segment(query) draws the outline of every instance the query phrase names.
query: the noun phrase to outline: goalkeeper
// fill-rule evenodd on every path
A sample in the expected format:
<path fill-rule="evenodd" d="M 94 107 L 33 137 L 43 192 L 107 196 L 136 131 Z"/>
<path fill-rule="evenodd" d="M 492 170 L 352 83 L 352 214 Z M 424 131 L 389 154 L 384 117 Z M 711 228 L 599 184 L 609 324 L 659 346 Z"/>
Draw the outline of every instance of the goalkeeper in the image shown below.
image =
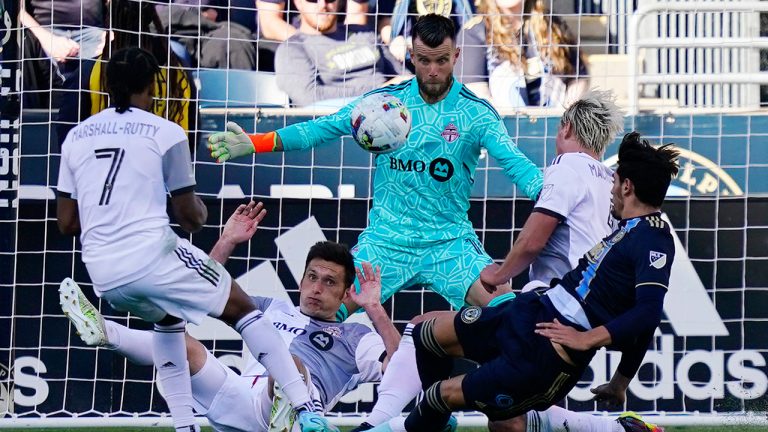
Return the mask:
<path fill-rule="evenodd" d="M 390 93 L 401 99 L 412 113 L 413 126 L 407 143 L 391 154 L 377 156 L 373 206 L 369 215 L 369 225 L 352 251 L 357 265 L 365 261 L 382 265 L 382 302 L 404 287 L 419 284 L 427 286 L 442 296 L 457 310 L 466 304 L 484 306 L 497 296 L 512 297 L 509 284 L 485 288 L 479 280 L 480 272 L 492 261 L 481 245 L 467 216 L 471 189 L 482 149 L 486 149 L 525 195 L 536 199 L 542 184 L 542 176 L 539 170 L 513 143 L 500 117 L 490 104 L 476 96 L 453 77 L 453 68 L 460 51 L 456 46 L 454 26 L 451 19 L 432 14 L 420 17 L 413 28 L 413 57 L 416 77 L 408 81 L 378 89 L 367 94 Z M 248 135 L 235 123 L 227 123 L 228 131 L 211 135 L 208 142 L 212 157 L 220 162 L 258 152 L 305 150 L 350 133 L 350 114 L 355 102 L 331 115 L 264 134 Z M 337 318 L 342 321 L 359 307 L 349 300 L 341 307 Z"/>

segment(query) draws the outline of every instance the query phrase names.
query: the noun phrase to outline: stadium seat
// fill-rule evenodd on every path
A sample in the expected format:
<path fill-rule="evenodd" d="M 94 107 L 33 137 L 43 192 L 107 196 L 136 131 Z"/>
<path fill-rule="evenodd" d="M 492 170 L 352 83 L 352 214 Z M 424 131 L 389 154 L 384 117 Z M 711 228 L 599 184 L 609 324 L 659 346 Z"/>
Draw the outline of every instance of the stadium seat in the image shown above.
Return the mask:
<path fill-rule="evenodd" d="M 270 73 L 240 70 L 201 69 L 197 74 L 199 93 L 199 108 L 223 108 L 288 107 L 288 98 L 286 94 L 278 89 L 275 74 Z"/>

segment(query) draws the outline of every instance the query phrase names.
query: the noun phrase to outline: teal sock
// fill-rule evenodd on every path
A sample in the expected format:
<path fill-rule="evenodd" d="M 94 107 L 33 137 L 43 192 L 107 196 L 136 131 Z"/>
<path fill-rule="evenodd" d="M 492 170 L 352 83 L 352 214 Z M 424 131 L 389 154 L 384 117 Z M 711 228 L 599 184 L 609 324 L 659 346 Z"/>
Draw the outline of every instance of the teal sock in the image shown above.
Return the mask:
<path fill-rule="evenodd" d="M 349 313 L 347 308 L 345 304 L 342 303 L 339 309 L 336 313 L 336 321 L 339 322 L 343 322 L 349 317 Z"/>
<path fill-rule="evenodd" d="M 510 292 L 498 296 L 493 298 L 488 304 L 487 307 L 494 307 L 502 304 L 512 300 L 517 296 L 514 292 Z"/>

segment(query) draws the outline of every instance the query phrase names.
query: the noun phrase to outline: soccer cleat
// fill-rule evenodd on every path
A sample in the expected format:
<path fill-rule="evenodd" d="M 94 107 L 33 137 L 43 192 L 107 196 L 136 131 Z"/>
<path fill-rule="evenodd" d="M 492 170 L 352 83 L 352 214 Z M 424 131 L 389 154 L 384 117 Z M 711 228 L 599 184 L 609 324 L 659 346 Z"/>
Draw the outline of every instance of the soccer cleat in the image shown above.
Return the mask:
<path fill-rule="evenodd" d="M 298 416 L 298 420 L 301 432 L 340 432 L 339 429 L 317 413 L 304 410 L 299 412 Z"/>
<path fill-rule="evenodd" d="M 274 394 L 269 423 L 268 432 L 291 432 L 296 419 L 296 413 L 287 397 L 276 382 L 274 385 Z"/>
<path fill-rule="evenodd" d="M 454 416 L 450 416 L 449 420 L 445 427 L 443 428 L 441 432 L 456 432 L 458 428 L 458 422 L 457 420 Z"/>
<path fill-rule="evenodd" d="M 78 334 L 85 344 L 92 346 L 103 346 L 108 343 L 104 321 L 102 316 L 94 305 L 85 296 L 75 281 L 70 278 L 65 278 L 60 285 L 59 291 L 60 295 L 60 304 L 63 312 L 75 327 Z"/>
<path fill-rule="evenodd" d="M 662 427 L 649 423 L 645 422 L 642 417 L 634 412 L 629 411 L 623 413 L 618 417 L 617 422 L 623 427 L 626 432 L 665 432 Z"/>
<path fill-rule="evenodd" d="M 366 422 L 364 422 L 357 427 L 351 430 L 350 432 L 360 432 L 367 431 L 373 428 L 374 426 Z"/>

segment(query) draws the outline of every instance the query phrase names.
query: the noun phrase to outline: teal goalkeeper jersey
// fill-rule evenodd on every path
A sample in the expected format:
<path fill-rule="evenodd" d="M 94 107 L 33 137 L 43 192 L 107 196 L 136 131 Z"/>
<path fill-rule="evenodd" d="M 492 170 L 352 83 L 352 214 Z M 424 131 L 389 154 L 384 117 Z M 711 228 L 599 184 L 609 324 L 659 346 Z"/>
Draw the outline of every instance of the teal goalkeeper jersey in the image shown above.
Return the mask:
<path fill-rule="evenodd" d="M 455 79 L 446 98 L 436 104 L 427 104 L 420 95 L 416 78 L 399 84 L 385 87 L 367 93 L 389 93 L 401 99 L 409 109 L 412 117 L 412 128 L 407 142 L 394 152 L 376 156 L 372 208 L 369 215 L 369 225 L 360 239 L 392 243 L 407 247 L 423 247 L 468 235 L 474 235 L 474 230 L 468 218 L 469 200 L 481 151 L 484 147 L 524 194 L 535 200 L 542 186 L 542 173 L 517 147 L 509 136 L 500 116 L 488 102 L 479 98 Z M 333 114 L 310 121 L 292 125 L 277 131 L 285 151 L 307 149 L 351 133 L 350 113 L 356 100 Z"/>

